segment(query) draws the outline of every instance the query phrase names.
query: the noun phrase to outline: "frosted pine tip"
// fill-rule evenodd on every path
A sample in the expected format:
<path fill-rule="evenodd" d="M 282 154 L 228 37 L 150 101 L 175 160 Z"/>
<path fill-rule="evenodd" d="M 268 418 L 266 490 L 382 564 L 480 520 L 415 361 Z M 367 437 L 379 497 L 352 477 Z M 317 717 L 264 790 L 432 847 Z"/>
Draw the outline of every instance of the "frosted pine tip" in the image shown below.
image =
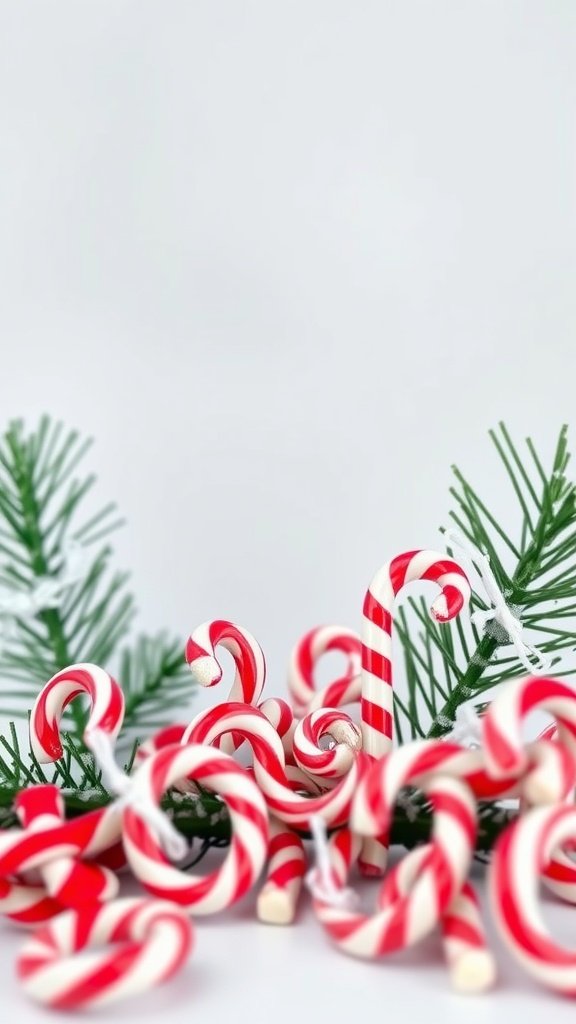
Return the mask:
<path fill-rule="evenodd" d="M 275 885 L 264 886 L 258 897 L 257 904 L 257 917 L 262 923 L 278 925 L 287 925 L 293 922 L 295 915 L 295 902 L 288 891 L 279 888 Z"/>
<path fill-rule="evenodd" d="M 495 959 L 487 949 L 471 949 L 461 954 L 452 965 L 450 973 L 452 986 L 455 991 L 464 994 L 478 994 L 486 991 L 493 987 L 497 976 Z"/>
<path fill-rule="evenodd" d="M 205 655 L 196 658 L 188 664 L 193 677 L 200 686 L 206 687 L 210 687 L 218 683 L 222 677 L 222 672 L 218 663 L 214 657 L 209 655 Z"/>

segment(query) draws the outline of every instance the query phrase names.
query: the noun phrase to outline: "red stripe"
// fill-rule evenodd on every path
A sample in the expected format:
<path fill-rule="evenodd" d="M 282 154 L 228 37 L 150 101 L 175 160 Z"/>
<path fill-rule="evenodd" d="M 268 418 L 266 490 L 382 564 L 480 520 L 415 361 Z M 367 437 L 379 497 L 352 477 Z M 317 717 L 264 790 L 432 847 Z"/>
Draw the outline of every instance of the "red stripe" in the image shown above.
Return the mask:
<path fill-rule="evenodd" d="M 383 681 L 383 682 L 391 684 L 392 676 L 392 668 L 390 660 L 387 657 L 372 649 L 363 645 L 362 648 L 362 668 Z"/>
<path fill-rule="evenodd" d="M 362 698 L 361 703 L 361 714 L 362 722 L 371 727 L 381 734 L 387 737 L 391 737 L 392 733 L 393 721 L 390 713 L 380 706 Z"/>
<path fill-rule="evenodd" d="M 372 623 L 390 635 L 392 630 L 392 617 L 390 613 L 377 599 L 369 589 L 365 595 L 363 606 L 363 613 Z"/>

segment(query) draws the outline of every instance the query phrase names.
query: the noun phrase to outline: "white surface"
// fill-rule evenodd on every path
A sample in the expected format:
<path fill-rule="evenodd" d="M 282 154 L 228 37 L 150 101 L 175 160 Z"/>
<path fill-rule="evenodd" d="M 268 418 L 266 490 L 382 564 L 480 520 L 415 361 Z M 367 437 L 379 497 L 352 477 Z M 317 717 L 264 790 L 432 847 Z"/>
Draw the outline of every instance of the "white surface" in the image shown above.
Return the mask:
<path fill-rule="evenodd" d="M 151 3 L 147 0 L 0 0 L 0 414 L 34 419 L 45 409 L 98 438 L 90 463 L 99 475 L 98 499 L 116 498 L 131 524 L 117 540 L 118 563 L 132 568 L 144 629 L 169 626 L 184 638 L 193 624 L 216 615 L 235 618 L 261 638 L 270 664 L 269 694 L 282 691 L 288 650 L 304 629 L 321 620 L 358 624 L 362 592 L 380 562 L 403 548 L 438 544 L 437 525 L 446 515 L 450 462 L 466 469 L 505 517 L 510 503 L 484 434 L 502 415 L 520 436 L 529 431 L 546 444 L 574 411 L 576 222 L 575 195 L 576 7 L 569 0 L 413 2 L 314 0 Z M 198 956 L 187 978 L 137 1005 L 146 1020 L 168 1011 L 175 1019 L 232 1020 L 342 1019 L 372 1013 L 501 1021 L 513 1013 L 534 1020 L 550 1008 L 558 1020 L 574 1011 L 515 977 L 488 1000 L 465 1002 L 449 994 L 446 977 L 421 954 L 419 968 L 367 967 L 336 957 L 313 927 L 273 932 L 236 917 L 200 925 Z M 23 1003 L 6 979 L 3 1010 L 24 1019 Z M 14 938 L 1 938 L 0 972 L 10 978 Z M 204 692 L 196 707 L 215 698 Z"/>

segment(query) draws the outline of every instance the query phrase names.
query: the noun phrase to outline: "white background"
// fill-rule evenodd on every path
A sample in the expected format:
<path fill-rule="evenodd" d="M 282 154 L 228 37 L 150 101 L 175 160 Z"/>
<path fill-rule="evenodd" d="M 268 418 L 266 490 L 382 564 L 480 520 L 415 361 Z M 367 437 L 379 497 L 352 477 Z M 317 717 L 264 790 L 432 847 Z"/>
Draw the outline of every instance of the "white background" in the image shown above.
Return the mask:
<path fill-rule="evenodd" d="M 99 476 L 98 499 L 116 498 L 130 525 L 117 540 L 118 565 L 131 567 L 144 629 L 167 626 L 183 637 L 199 621 L 216 616 L 234 618 L 256 633 L 269 657 L 269 693 L 283 692 L 287 652 L 302 631 L 320 620 L 357 625 L 363 591 L 377 565 L 404 548 L 438 545 L 437 525 L 446 518 L 450 462 L 465 468 L 505 517 L 509 503 L 485 434 L 503 416 L 513 430 L 549 445 L 561 421 L 574 418 L 576 236 L 575 181 L 576 8 L 571 2 L 330 0 L 232 0 L 153 3 L 143 0 L 0 2 L 0 415 L 34 420 L 45 410 L 97 438 L 90 462 Z M 249 925 L 239 915 L 199 925 L 198 968 L 136 1008 L 147 1019 L 167 1010 L 177 1019 L 335 1020 L 370 1013 L 499 1020 L 511 1014 L 567 1016 L 571 1008 L 537 991 L 505 962 L 501 987 L 489 1000 L 462 1002 L 451 995 L 437 953 L 417 955 L 418 968 L 358 965 L 334 954 L 313 927 L 280 932 Z M 13 935 L 0 959 L 3 989 L 22 1021 L 29 1012 L 11 980 Z"/>

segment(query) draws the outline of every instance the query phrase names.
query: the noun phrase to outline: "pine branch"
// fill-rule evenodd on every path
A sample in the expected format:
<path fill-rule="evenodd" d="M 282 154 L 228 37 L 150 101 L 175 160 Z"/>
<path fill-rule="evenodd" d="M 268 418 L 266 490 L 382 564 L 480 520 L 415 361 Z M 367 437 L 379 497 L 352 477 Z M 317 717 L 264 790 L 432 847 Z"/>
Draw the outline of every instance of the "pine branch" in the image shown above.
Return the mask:
<path fill-rule="evenodd" d="M 457 467 L 453 470 L 456 482 L 450 491 L 456 505 L 449 515 L 461 535 L 480 552 L 487 555 L 499 586 L 509 606 L 521 620 L 529 642 L 550 658 L 552 667 L 559 665 L 562 655 L 575 649 L 576 639 L 569 621 L 576 609 L 576 486 L 565 476 L 569 459 L 566 426 L 561 430 L 550 469 L 546 472 L 530 438 L 526 443 L 526 455 L 523 459 L 503 423 L 490 435 L 517 502 L 519 525 L 516 537 L 507 531 Z M 396 624 L 404 660 L 409 699 L 398 704 L 397 712 L 400 728 L 412 735 L 442 736 L 451 730 L 458 706 L 474 698 L 486 700 L 492 687 L 525 671 L 506 632 L 496 622 L 489 622 L 481 634 L 461 617 L 449 624 L 439 626 L 430 619 L 425 601 L 410 597 Z M 485 595 L 475 589 L 471 602 L 472 609 L 487 609 Z M 449 547 L 449 553 L 459 561 L 463 553 Z M 573 673 L 573 668 L 562 668 L 562 675 Z"/>
<path fill-rule="evenodd" d="M 123 737 L 139 729 L 150 733 L 171 722 L 179 715 L 184 716 L 195 686 L 192 676 L 184 660 L 182 644 L 161 634 L 156 637 L 141 636 L 132 649 L 125 649 L 121 659 L 120 675 L 126 702 Z"/>
<path fill-rule="evenodd" d="M 122 523 L 112 502 L 83 516 L 83 503 L 94 485 L 94 475 L 75 476 L 92 443 L 44 417 L 35 431 L 27 434 L 22 421 L 13 422 L 0 440 L 0 696 L 3 716 L 24 717 L 42 686 L 53 674 L 75 662 L 92 662 L 109 668 L 129 630 L 135 613 L 134 597 L 127 589 L 128 574 L 110 571 L 112 551 L 106 541 Z M 184 667 L 180 644 L 161 635 L 155 638 L 141 638 L 123 653 L 119 681 L 127 691 L 124 747 L 137 728 L 148 731 L 149 726 L 172 716 L 175 700 L 187 704 L 192 690 L 192 678 Z M 87 714 L 82 702 L 78 699 L 70 705 L 65 721 L 77 741 L 82 736 Z M 71 571 L 72 553 L 80 563 Z"/>

